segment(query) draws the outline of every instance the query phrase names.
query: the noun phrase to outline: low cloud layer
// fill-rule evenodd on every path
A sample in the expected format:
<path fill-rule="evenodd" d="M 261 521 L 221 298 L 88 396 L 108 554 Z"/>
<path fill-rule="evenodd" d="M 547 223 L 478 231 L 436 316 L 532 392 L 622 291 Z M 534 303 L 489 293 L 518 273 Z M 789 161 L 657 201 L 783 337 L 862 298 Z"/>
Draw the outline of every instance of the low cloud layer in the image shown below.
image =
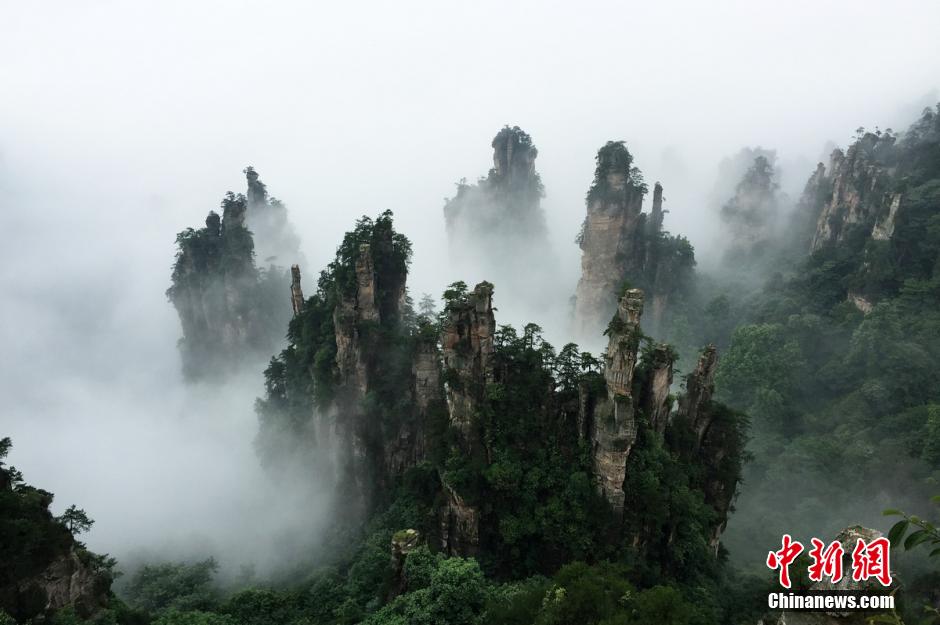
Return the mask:
<path fill-rule="evenodd" d="M 75 502 L 97 521 L 87 541 L 92 548 L 130 559 L 144 552 L 165 557 L 231 552 L 232 567 L 253 560 L 266 567 L 312 537 L 328 503 L 317 490 L 317 475 L 272 483 L 260 470 L 251 445 L 257 426 L 251 403 L 262 390 L 262 363 L 222 388 L 185 386 L 175 345 L 181 328 L 166 297 L 176 231 L 199 225 L 228 189 L 243 190 L 243 167 L 254 164 L 271 193 L 286 202 L 302 243 L 308 290 L 357 216 L 390 210 L 415 247 L 410 293 L 436 295 L 454 279 L 494 281 L 499 323 L 537 321 L 558 347 L 567 339 L 566 311 L 580 271 L 577 235 L 597 149 L 608 140 L 626 140 L 648 182 L 660 180 L 666 189 L 666 229 L 686 236 L 708 257 L 717 219 L 709 203 L 722 160 L 747 146 L 777 150 L 784 192 L 799 191 L 829 140 L 844 145 L 858 125 L 902 128 L 937 97 L 940 56 L 934 31 L 940 6 L 927 0 L 870 6 L 846 3 L 622 4 L 477 3 L 460 7 L 431 2 L 361 6 L 237 3 L 23 3 L 7 8 L 0 30 L 0 201 L 0 299 L 4 313 L 0 333 L 0 434 L 14 437 L 11 459 L 32 483 L 56 493 L 56 512 Z M 534 311 L 500 288 L 500 276 L 457 275 L 449 265 L 442 207 L 458 180 L 485 174 L 491 158 L 490 139 L 503 124 L 520 124 L 538 145 L 548 233 L 560 268 L 553 276 L 534 272 L 557 303 Z"/>

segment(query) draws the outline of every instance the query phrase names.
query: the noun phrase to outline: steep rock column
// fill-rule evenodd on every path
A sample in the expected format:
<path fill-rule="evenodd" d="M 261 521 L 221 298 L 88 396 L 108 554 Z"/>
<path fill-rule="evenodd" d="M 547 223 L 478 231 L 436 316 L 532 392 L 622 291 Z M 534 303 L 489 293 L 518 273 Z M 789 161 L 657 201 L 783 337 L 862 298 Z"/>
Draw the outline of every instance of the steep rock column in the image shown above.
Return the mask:
<path fill-rule="evenodd" d="M 434 401 L 441 399 L 441 374 L 440 353 L 438 349 L 436 338 L 419 338 L 412 368 L 414 379 L 414 392 L 415 402 L 420 413 L 424 415 Z"/>
<path fill-rule="evenodd" d="M 623 487 L 626 471 L 626 463 L 637 435 L 637 427 L 632 386 L 640 335 L 639 324 L 643 306 L 643 292 L 637 289 L 630 289 L 621 299 L 616 313 L 608 328 L 609 340 L 604 372 L 608 396 L 595 407 L 591 428 L 594 470 L 600 492 L 605 496 L 618 516 L 623 513 L 624 497 Z"/>
<path fill-rule="evenodd" d="M 478 454 L 482 452 L 482 445 L 475 427 L 475 417 L 488 382 L 492 381 L 491 361 L 494 349 L 495 321 L 492 306 L 493 285 L 482 281 L 464 300 L 450 303 L 442 330 L 445 393 L 450 423 L 460 434 L 459 446 L 465 454 Z M 439 512 L 441 547 L 445 553 L 457 555 L 473 555 L 478 551 L 480 517 L 478 509 L 469 503 L 450 485 L 444 482 L 443 486 L 446 502 Z"/>
<path fill-rule="evenodd" d="M 582 251 L 581 276 L 577 286 L 574 320 L 576 334 L 581 337 L 594 337 L 602 329 L 617 305 L 617 293 L 626 279 L 635 279 L 642 271 L 645 256 L 644 241 L 646 216 L 641 212 L 646 187 L 637 181 L 638 172 L 632 166 L 632 157 L 622 142 L 610 142 L 598 151 L 595 178 L 587 196 L 587 212 L 578 241 Z"/>
<path fill-rule="evenodd" d="M 653 349 L 650 355 L 651 360 L 643 393 L 643 407 L 653 429 L 662 434 L 668 424 L 671 407 L 670 390 L 673 380 L 673 366 L 675 358 L 674 352 L 667 344 L 657 344 Z"/>
<path fill-rule="evenodd" d="M 299 265 L 295 264 L 291 266 L 291 288 L 290 286 L 292 310 L 295 317 L 297 315 L 302 311 L 304 299 L 301 282 L 301 274 Z"/>
<path fill-rule="evenodd" d="M 442 405 L 444 400 L 441 383 L 441 361 L 436 336 L 418 335 L 411 365 L 412 379 L 412 396 L 414 400 L 414 410 L 412 414 L 403 415 L 394 439 L 385 441 L 385 465 L 387 475 L 400 476 L 408 469 L 417 465 L 425 459 L 427 454 L 426 430 L 431 409 L 435 404 Z"/>
<path fill-rule="evenodd" d="M 664 200 L 663 195 L 663 186 L 657 181 L 654 186 L 652 209 L 650 217 L 650 226 L 651 232 L 658 233 L 662 231 L 664 219 L 664 212 L 662 205 Z"/>
<path fill-rule="evenodd" d="M 408 581 L 404 571 L 404 567 L 407 556 L 420 545 L 420 533 L 414 529 L 406 529 L 397 532 L 393 535 L 391 543 L 391 554 L 392 582 L 390 586 L 389 600 L 403 593 L 408 590 Z"/>
<path fill-rule="evenodd" d="M 468 451 L 474 450 L 479 442 L 473 430 L 473 417 L 488 382 L 492 381 L 490 362 L 493 352 L 496 326 L 492 306 L 493 285 L 482 281 L 464 301 L 450 303 L 442 330 L 442 336 L 445 390 L 451 424 L 461 433 L 463 443 Z"/>
<path fill-rule="evenodd" d="M 697 446 L 701 444 L 711 423 L 711 413 L 707 410 L 707 406 L 710 401 L 714 391 L 714 379 L 717 367 L 717 348 L 713 345 L 708 345 L 704 349 L 692 373 L 687 376 L 685 393 L 679 397 L 678 413 L 684 418 L 695 433 Z"/>
<path fill-rule="evenodd" d="M 867 133 L 855 142 L 845 153 L 837 149 L 832 154 L 827 172 L 831 185 L 831 193 L 819 212 L 811 247 L 813 252 L 828 245 L 842 241 L 850 226 L 856 224 L 870 228 L 875 239 L 890 237 L 901 199 L 897 194 L 888 193 L 891 175 L 880 161 L 878 156 L 891 150 L 895 142 L 895 136 L 887 134 L 879 136 L 871 133 Z"/>
<path fill-rule="evenodd" d="M 376 301 L 377 285 L 370 245 L 361 243 L 355 266 L 357 284 L 353 293 L 341 293 L 333 315 L 335 333 L 338 382 L 334 407 L 336 436 L 341 447 L 340 455 L 343 465 L 340 476 L 341 481 L 349 485 L 345 490 L 350 499 L 349 506 L 353 516 L 366 509 L 369 504 L 372 489 L 376 486 L 374 463 L 381 462 L 382 451 L 372 448 L 377 433 L 364 422 L 362 403 L 370 385 L 370 361 L 372 354 L 368 332 L 368 328 L 381 322 Z"/>
<path fill-rule="evenodd" d="M 718 362 L 716 348 L 709 344 L 703 351 L 693 372 L 686 377 L 685 393 L 680 396 L 678 409 L 673 421 L 677 427 L 686 429 L 692 434 L 691 440 L 675 450 L 686 457 L 687 461 L 698 464 L 703 468 L 697 486 L 703 490 L 705 503 L 712 507 L 716 514 L 716 519 L 708 542 L 717 556 L 721 536 L 726 526 L 736 492 L 746 437 L 742 429 L 741 417 L 724 407 L 711 403 L 714 387 L 714 377 Z M 669 437 L 675 444 L 688 437 Z"/>

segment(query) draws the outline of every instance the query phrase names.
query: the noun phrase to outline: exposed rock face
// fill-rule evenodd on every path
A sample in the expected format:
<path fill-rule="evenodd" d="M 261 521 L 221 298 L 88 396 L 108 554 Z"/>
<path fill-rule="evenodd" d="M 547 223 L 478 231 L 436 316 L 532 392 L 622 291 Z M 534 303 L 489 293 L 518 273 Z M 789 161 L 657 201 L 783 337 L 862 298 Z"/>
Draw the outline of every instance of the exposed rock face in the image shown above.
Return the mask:
<path fill-rule="evenodd" d="M 404 291 L 405 273 L 394 271 L 381 275 L 376 272 L 375 250 L 369 243 L 360 243 L 356 249 L 354 288 L 340 291 L 333 316 L 336 350 L 336 368 L 338 382 L 333 410 L 343 465 L 339 479 L 353 509 L 365 510 L 374 503 L 373 489 L 381 489 L 406 468 L 414 465 L 423 454 L 423 439 L 412 422 L 403 418 L 402 426 L 396 437 L 385 439 L 378 425 L 366 421 L 364 403 L 377 375 L 378 355 L 384 349 L 378 328 L 383 325 L 392 327 L 399 317 L 400 293 Z M 381 294 L 393 294 L 383 303 Z"/>
<path fill-rule="evenodd" d="M 273 266 L 259 270 L 255 263 L 260 247 L 271 244 L 264 229 L 256 224 L 257 219 L 266 220 L 261 214 L 285 213 L 284 206 L 267 201 L 267 192 L 254 171 L 248 168 L 248 195 L 228 193 L 222 201 L 222 217 L 212 211 L 207 215 L 205 228 L 184 230 L 177 237 L 177 256 L 172 275 L 172 285 L 166 293 L 178 312 L 183 331 L 180 343 L 184 374 L 190 380 L 221 378 L 244 363 L 253 366 L 269 357 L 281 340 L 291 310 L 278 295 L 292 281 L 284 268 Z"/>
<path fill-rule="evenodd" d="M 651 231 L 657 233 L 661 231 L 663 227 L 664 217 L 664 211 L 662 206 L 663 202 L 663 186 L 657 181 L 654 186 L 653 202 L 649 225 Z"/>
<path fill-rule="evenodd" d="M 860 294 L 849 291 L 847 295 L 847 300 L 855 306 L 857 310 L 858 310 L 864 314 L 870 313 L 874 306 L 872 302 Z"/>
<path fill-rule="evenodd" d="M 594 335 L 602 328 L 616 307 L 618 291 L 629 276 L 635 276 L 642 272 L 645 255 L 643 235 L 647 216 L 642 213 L 642 204 L 646 188 L 632 165 L 632 157 L 622 143 L 610 142 L 598 152 L 595 179 L 588 196 L 587 213 L 578 242 L 582 250 L 582 273 L 577 287 L 575 311 L 576 330 L 582 336 Z"/>
<path fill-rule="evenodd" d="M 677 411 L 672 415 L 671 387 L 675 354 L 667 344 L 657 344 L 644 354 L 642 377 L 636 377 L 643 298 L 642 290 L 626 291 L 608 328 L 609 341 L 604 372 L 606 395 L 597 397 L 586 384 L 580 387 L 580 402 L 577 428 L 580 436 L 591 441 L 594 473 L 598 488 L 618 516 L 623 517 L 626 495 L 624 487 L 631 456 L 641 427 L 646 427 L 664 440 L 671 451 L 702 467 L 701 475 L 692 486 L 702 489 L 707 503 L 714 508 L 717 518 L 710 541 L 717 554 L 720 535 L 724 530 L 736 490 L 739 467 L 729 463 L 739 462 L 744 442 L 739 422 L 711 403 L 717 360 L 715 346 L 705 347 L 694 371 L 687 377 L 685 393 L 679 396 Z"/>
<path fill-rule="evenodd" d="M 582 250 L 582 273 L 577 287 L 574 317 L 575 331 L 580 339 L 590 340 L 599 333 L 617 306 L 617 295 L 626 283 L 644 289 L 651 301 L 649 324 L 651 332 L 660 330 L 670 296 L 684 286 L 694 264 L 692 250 L 686 241 L 663 232 L 663 188 L 658 182 L 654 187 L 652 212 L 648 215 L 641 210 L 647 188 L 638 169 L 633 166 L 633 157 L 622 142 L 609 142 L 598 151 L 595 177 L 587 197 L 587 214 L 577 240 Z"/>
<path fill-rule="evenodd" d="M 300 313 L 303 307 L 304 299 L 301 282 L 301 274 L 299 265 L 295 264 L 291 266 L 291 302 L 293 314 L 296 316 Z"/>
<path fill-rule="evenodd" d="M 449 305 L 442 329 L 443 358 L 446 387 L 446 397 L 451 424 L 460 431 L 467 450 L 476 448 L 478 441 L 473 429 L 472 418 L 478 406 L 487 383 L 493 379 L 490 363 L 493 352 L 496 326 L 492 306 L 493 285 L 486 281 L 477 285 L 464 301 L 456 302 Z"/>
<path fill-rule="evenodd" d="M 711 414 L 707 408 L 714 391 L 714 379 L 717 368 L 717 351 L 714 345 L 708 345 L 703 351 L 693 372 L 687 377 L 685 393 L 680 397 L 678 411 L 686 420 L 696 435 L 697 445 L 701 444 L 711 423 Z"/>
<path fill-rule="evenodd" d="M 439 513 L 440 527 L 440 546 L 443 552 L 449 555 L 472 556 L 478 552 L 480 541 L 480 514 L 477 508 L 468 504 L 459 494 L 445 482 L 443 485 L 446 502 Z"/>
<path fill-rule="evenodd" d="M 608 396 L 589 407 L 582 398 L 582 410 L 590 408 L 591 414 L 582 417 L 582 422 L 589 422 L 581 428 L 590 435 L 595 476 L 600 491 L 610 503 L 616 514 L 621 515 L 623 511 L 624 499 L 623 485 L 626 473 L 626 463 L 637 435 L 637 427 L 632 387 L 639 343 L 639 323 L 643 305 L 643 295 L 641 291 L 634 289 L 628 291 L 621 300 L 616 314 L 609 327 L 609 340 L 604 373 Z"/>
<path fill-rule="evenodd" d="M 18 588 L 20 593 L 27 595 L 38 592 L 45 597 L 44 612 L 48 614 L 67 607 L 73 607 L 78 614 L 87 617 L 92 615 L 107 605 L 110 592 L 111 579 L 109 575 L 95 570 L 83 562 L 73 547 L 70 551 L 57 557 L 40 573 L 34 577 L 21 581 Z"/>
<path fill-rule="evenodd" d="M 364 348 L 360 323 L 364 321 L 378 323 L 380 320 L 375 299 L 375 278 L 369 244 L 361 244 L 356 262 L 356 290 L 352 293 L 343 293 L 334 312 L 334 324 L 337 350 L 336 361 L 342 387 L 353 390 L 357 398 L 363 397 L 368 389 L 368 354 Z"/>
<path fill-rule="evenodd" d="M 110 596 L 111 574 L 100 558 L 84 549 L 74 538 L 66 523 L 54 517 L 48 509 L 54 499 L 50 492 L 24 484 L 21 476 L 5 464 L 4 459 L 11 446 L 10 439 L 1 439 L 0 444 L 0 522 L 5 536 L 13 540 L 2 545 L 3 560 L 0 564 L 0 614 L 9 614 L 19 623 L 42 622 L 54 612 L 63 608 L 72 608 L 84 619 L 92 616 L 106 605 Z"/>
<path fill-rule="evenodd" d="M 699 486 L 704 493 L 705 501 L 716 511 L 716 521 L 711 530 L 710 544 L 717 556 L 721 534 L 725 531 L 738 484 L 736 476 L 739 469 L 729 465 L 743 450 L 745 439 L 736 420 L 730 419 L 728 413 L 713 403 L 714 381 L 718 360 L 715 346 L 709 345 L 704 348 L 694 370 L 686 377 L 685 392 L 679 398 L 677 411 L 673 421 L 675 426 L 692 432 L 691 447 L 683 447 L 678 451 L 688 458 L 697 460 L 704 468 Z"/>
<path fill-rule="evenodd" d="M 673 380 L 673 366 L 675 359 L 674 351 L 667 345 L 658 343 L 651 352 L 650 369 L 644 393 L 644 409 L 653 429 L 662 434 L 668 425 L 671 408 L 670 391 Z"/>
<path fill-rule="evenodd" d="M 402 419 L 396 436 L 391 440 L 386 441 L 385 452 L 385 460 L 386 472 L 392 476 L 402 475 L 407 469 L 415 466 L 426 459 L 427 452 L 426 429 L 430 411 L 435 404 L 443 404 L 444 396 L 441 381 L 441 357 L 436 337 L 425 336 L 418 339 L 412 362 L 412 377 L 413 383 L 412 394 L 416 411 L 412 418 Z"/>
<path fill-rule="evenodd" d="M 492 304 L 493 284 L 482 282 L 463 298 L 449 302 L 441 332 L 446 401 L 450 423 L 459 433 L 459 445 L 465 454 L 480 454 L 484 452 L 475 416 L 483 399 L 486 385 L 493 381 L 492 360 L 496 327 Z M 439 512 L 441 548 L 449 554 L 472 555 L 478 551 L 480 537 L 480 513 L 477 507 L 468 503 L 457 491 L 442 478 L 442 482 L 446 503 Z"/>
<path fill-rule="evenodd" d="M 814 251 L 843 240 L 855 225 L 870 232 L 872 237 L 883 240 L 890 238 L 901 202 L 901 195 L 888 192 L 891 175 L 890 169 L 880 163 L 880 155 L 891 150 L 895 142 L 894 136 L 889 134 L 879 135 L 867 133 L 860 138 L 844 153 L 837 149 L 832 153 L 826 175 L 831 192 L 819 208 L 816 229 L 810 248 Z"/>
<path fill-rule="evenodd" d="M 408 587 L 408 581 L 404 572 L 404 568 L 406 557 L 420 545 L 420 533 L 414 529 L 406 529 L 395 533 L 392 538 L 391 545 L 391 564 L 393 572 L 393 579 L 390 592 L 390 599 L 407 591 Z"/>
<path fill-rule="evenodd" d="M 223 201 L 224 219 L 212 210 L 206 218 L 206 227 L 199 230 L 188 230 L 178 235 L 178 254 L 172 277 L 173 284 L 166 293 L 177 310 L 183 328 L 183 337 L 180 344 L 184 373 L 190 379 L 208 378 L 232 368 L 233 364 L 249 356 L 272 350 L 271 333 L 257 306 L 260 293 L 258 275 L 252 260 L 253 245 L 251 235 L 243 226 L 245 209 L 244 197 L 230 195 Z"/>
<path fill-rule="evenodd" d="M 412 362 L 413 397 L 416 413 L 410 418 L 402 420 L 395 438 L 386 442 L 386 472 L 393 476 L 402 475 L 407 469 L 415 466 L 426 459 L 427 452 L 426 428 L 430 410 L 436 404 L 444 404 L 444 398 L 441 380 L 441 358 L 436 338 L 425 336 L 418 339 Z"/>
<path fill-rule="evenodd" d="M 420 412 L 425 413 L 433 401 L 439 400 L 441 396 L 440 355 L 436 340 L 432 339 L 419 340 L 413 364 L 414 386 L 414 393 L 416 404 Z"/>

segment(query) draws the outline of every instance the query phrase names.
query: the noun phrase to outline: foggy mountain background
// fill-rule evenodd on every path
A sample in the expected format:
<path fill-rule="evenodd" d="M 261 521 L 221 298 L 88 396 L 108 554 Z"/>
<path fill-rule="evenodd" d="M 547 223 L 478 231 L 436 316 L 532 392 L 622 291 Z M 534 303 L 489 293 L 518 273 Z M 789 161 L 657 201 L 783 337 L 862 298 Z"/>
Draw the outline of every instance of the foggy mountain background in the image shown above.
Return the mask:
<path fill-rule="evenodd" d="M 409 283 L 412 296 L 438 295 L 453 280 L 494 281 L 498 323 L 536 321 L 558 347 L 568 340 L 565 320 L 581 264 L 575 242 L 598 148 L 608 140 L 625 139 L 648 183 L 660 180 L 666 190 L 666 230 L 690 237 L 702 267 L 712 266 L 718 217 L 715 195 L 720 162 L 748 146 L 776 150 L 782 191 L 795 199 L 830 141 L 845 146 L 857 126 L 904 129 L 923 107 L 937 102 L 940 85 L 940 4 L 909 1 L 888 5 L 846 2 L 730 3 L 425 3 L 301 6 L 297 3 L 55 3 L 6 5 L 0 29 L 0 286 L 0 426 L 15 444 L 10 459 L 30 481 L 56 493 L 55 512 L 75 502 L 97 521 L 86 541 L 91 549 L 125 558 L 138 548 L 167 556 L 239 549 L 239 562 L 272 560 L 295 551 L 297 538 L 313 536 L 328 502 L 308 495 L 311 483 L 271 483 L 262 474 L 251 444 L 258 425 L 251 405 L 262 389 L 261 369 L 220 388 L 183 385 L 176 346 L 180 325 L 166 296 L 176 232 L 199 224 L 227 190 L 244 191 L 243 167 L 254 164 L 272 193 L 285 202 L 301 241 L 307 290 L 357 216 L 391 209 L 415 251 Z M 500 277 L 449 272 L 442 206 L 462 177 L 473 182 L 491 166 L 490 139 L 505 124 L 522 126 L 537 146 L 549 235 L 562 272 L 544 279 L 558 306 L 533 311 L 500 288 Z"/>

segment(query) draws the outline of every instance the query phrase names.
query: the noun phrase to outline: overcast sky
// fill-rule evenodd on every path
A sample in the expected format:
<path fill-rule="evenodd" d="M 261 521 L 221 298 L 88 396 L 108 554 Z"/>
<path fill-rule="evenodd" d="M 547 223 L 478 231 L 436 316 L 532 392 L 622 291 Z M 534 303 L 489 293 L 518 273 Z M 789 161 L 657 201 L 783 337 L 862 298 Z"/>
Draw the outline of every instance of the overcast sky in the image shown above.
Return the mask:
<path fill-rule="evenodd" d="M 251 461 L 251 398 L 260 391 L 260 379 L 238 386 L 239 404 L 203 408 L 213 419 L 193 415 L 193 399 L 179 383 L 176 314 L 165 299 L 176 231 L 199 224 L 227 190 L 244 189 L 243 166 L 254 164 L 272 193 L 288 204 L 312 275 L 326 263 L 355 217 L 390 208 L 415 246 L 412 291 L 437 293 L 452 280 L 446 260 L 442 202 L 460 178 L 475 179 L 491 166 L 490 139 L 503 124 L 519 125 L 535 139 L 551 236 L 565 268 L 557 277 L 560 301 L 573 293 L 579 267 L 574 237 L 584 216 L 583 197 L 592 177 L 595 150 L 609 139 L 625 139 L 649 182 L 661 180 L 667 192 L 667 229 L 688 235 L 704 254 L 713 217 L 706 203 L 720 160 L 747 145 L 777 149 L 786 191 L 799 190 L 829 141 L 844 145 L 859 125 L 904 128 L 923 107 L 940 100 L 940 2 L 926 1 L 568 2 L 92 2 L 4 2 L 0 27 L 0 305 L 0 434 L 14 435 L 13 460 L 32 482 L 57 493 L 57 507 L 78 502 L 100 521 L 91 546 L 120 551 L 180 514 L 155 511 L 190 501 L 197 531 L 206 531 L 219 506 L 199 499 L 208 491 L 222 492 Z M 191 473 L 208 476 L 181 494 L 179 480 L 192 482 Z M 131 529 L 123 516 L 129 507 L 138 511 Z M 203 457 L 213 458 L 212 471 L 204 471 Z M 136 485 L 153 495 L 132 495 Z"/>

